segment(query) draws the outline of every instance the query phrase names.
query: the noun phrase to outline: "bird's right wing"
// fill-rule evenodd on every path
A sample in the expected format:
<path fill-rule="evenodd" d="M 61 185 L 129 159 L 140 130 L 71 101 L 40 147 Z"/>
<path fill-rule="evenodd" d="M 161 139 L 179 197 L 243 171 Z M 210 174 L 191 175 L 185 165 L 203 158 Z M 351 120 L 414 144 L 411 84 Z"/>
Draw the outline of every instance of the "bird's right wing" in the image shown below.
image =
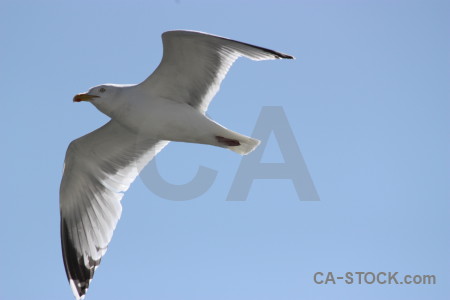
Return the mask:
<path fill-rule="evenodd" d="M 154 94 L 164 98 L 188 104 L 205 113 L 211 100 L 219 89 L 221 83 L 231 66 L 237 58 L 243 56 L 253 60 L 293 59 L 292 56 L 268 49 L 210 34 L 194 31 L 176 30 L 163 33 L 162 37 L 164 50 L 161 62 L 155 71 L 141 84 Z"/>
<path fill-rule="evenodd" d="M 168 142 L 151 139 L 139 140 L 138 135 L 123 127 L 115 121 L 111 121 L 102 127 L 74 141 L 69 145 L 66 155 L 60 192 L 61 238 L 63 257 L 66 273 L 73 292 L 77 299 L 83 299 L 96 268 L 100 263 L 101 258 L 105 253 L 122 210 L 120 202 L 125 192 L 141 170 Z"/>

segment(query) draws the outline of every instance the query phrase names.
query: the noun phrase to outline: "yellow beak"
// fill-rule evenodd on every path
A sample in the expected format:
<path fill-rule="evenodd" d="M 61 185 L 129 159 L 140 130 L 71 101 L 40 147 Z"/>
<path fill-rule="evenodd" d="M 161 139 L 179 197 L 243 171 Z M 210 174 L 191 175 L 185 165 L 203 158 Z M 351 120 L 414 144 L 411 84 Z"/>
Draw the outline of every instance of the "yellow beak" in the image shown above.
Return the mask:
<path fill-rule="evenodd" d="M 98 98 L 99 96 L 87 94 L 88 93 L 81 93 L 83 94 L 78 94 L 74 96 L 73 101 L 74 102 L 89 101 L 95 98 Z"/>

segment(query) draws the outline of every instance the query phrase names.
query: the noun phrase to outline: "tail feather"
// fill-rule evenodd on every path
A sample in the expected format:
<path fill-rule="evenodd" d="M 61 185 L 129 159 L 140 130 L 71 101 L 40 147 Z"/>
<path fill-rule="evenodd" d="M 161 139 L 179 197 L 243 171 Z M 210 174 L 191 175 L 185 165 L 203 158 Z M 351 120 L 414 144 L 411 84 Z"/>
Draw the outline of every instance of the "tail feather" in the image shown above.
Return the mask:
<path fill-rule="evenodd" d="M 246 155 L 254 150 L 261 142 L 262 141 L 249 137 L 245 137 L 245 139 L 241 139 L 239 140 L 240 144 L 239 146 L 231 147 L 227 148 L 237 153 L 242 155 Z"/>
<path fill-rule="evenodd" d="M 252 151 L 260 144 L 259 140 L 236 133 L 235 132 L 233 138 L 229 138 L 221 136 L 216 136 L 216 140 L 219 144 L 220 146 L 231 150 L 239 154 L 244 155 L 248 154 Z"/>

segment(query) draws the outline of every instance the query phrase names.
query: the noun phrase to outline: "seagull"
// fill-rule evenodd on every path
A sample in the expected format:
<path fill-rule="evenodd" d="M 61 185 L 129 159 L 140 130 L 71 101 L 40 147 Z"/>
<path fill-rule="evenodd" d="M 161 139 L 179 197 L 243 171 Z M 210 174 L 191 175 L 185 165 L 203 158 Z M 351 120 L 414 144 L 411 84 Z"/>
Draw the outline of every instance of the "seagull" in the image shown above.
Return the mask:
<path fill-rule="evenodd" d="M 212 99 L 218 91 L 221 83 L 234 61 L 241 56 L 254 60 L 293 59 L 293 56 L 234 40 L 201 32 L 181 30 L 175 30 L 162 33 L 163 49 L 163 57 L 158 67 L 149 77 L 139 84 L 131 85 L 105 84 L 93 87 L 88 92 L 75 95 L 72 101 L 77 102 L 87 101 L 91 103 L 99 110 L 110 118 L 109 122 L 94 131 L 71 142 L 66 152 L 63 175 L 60 187 L 60 223 L 62 251 L 65 269 L 72 292 L 77 300 L 84 298 L 95 271 L 106 251 L 122 211 L 121 200 L 124 194 L 146 164 L 171 141 L 211 145 L 229 149 L 241 155 L 247 154 L 256 148 L 260 141 L 227 129 L 206 116 L 205 113 Z"/>

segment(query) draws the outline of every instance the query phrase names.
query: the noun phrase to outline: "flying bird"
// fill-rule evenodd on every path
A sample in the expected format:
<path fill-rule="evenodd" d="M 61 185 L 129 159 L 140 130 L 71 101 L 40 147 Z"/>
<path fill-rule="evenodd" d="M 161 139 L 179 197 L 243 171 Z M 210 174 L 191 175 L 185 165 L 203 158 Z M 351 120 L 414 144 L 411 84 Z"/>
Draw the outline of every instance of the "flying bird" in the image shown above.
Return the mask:
<path fill-rule="evenodd" d="M 66 152 L 63 175 L 60 188 L 61 241 L 64 265 L 70 286 L 77 300 L 84 298 L 95 271 L 104 255 L 122 211 L 121 200 L 125 192 L 146 164 L 171 141 L 205 144 L 229 149 L 242 155 L 249 153 L 257 147 L 259 141 L 230 130 L 210 119 L 204 114 L 230 67 L 238 57 L 242 56 L 254 60 L 293 59 L 292 56 L 264 48 L 226 38 L 195 31 L 176 30 L 162 33 L 163 57 L 158 67 L 149 77 L 139 84 L 131 85 L 107 84 L 96 86 L 83 93 L 74 96 L 73 102 L 87 101 L 91 103 L 99 110 L 111 118 L 106 124 L 94 131 L 71 142 Z"/>

